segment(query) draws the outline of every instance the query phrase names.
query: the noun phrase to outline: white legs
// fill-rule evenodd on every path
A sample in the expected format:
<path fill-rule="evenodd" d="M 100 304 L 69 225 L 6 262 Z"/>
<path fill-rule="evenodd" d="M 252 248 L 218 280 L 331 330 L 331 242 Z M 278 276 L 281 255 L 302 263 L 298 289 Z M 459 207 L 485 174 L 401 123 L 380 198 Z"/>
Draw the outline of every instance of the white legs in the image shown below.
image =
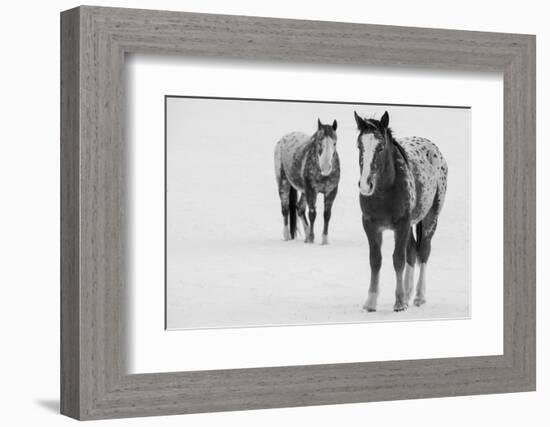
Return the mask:
<path fill-rule="evenodd" d="M 288 225 L 285 225 L 283 229 L 283 241 L 287 241 L 290 240 L 290 231 Z"/>
<path fill-rule="evenodd" d="M 363 309 L 367 311 L 368 312 L 375 312 L 376 310 L 377 304 L 378 292 L 373 292 L 369 291 L 367 300 L 363 306 Z"/>
<path fill-rule="evenodd" d="M 416 292 L 416 296 L 413 303 L 417 306 L 423 305 L 426 301 L 425 297 L 426 287 L 426 275 L 427 263 L 420 263 L 420 271 L 419 278 L 417 283 Z"/>
<path fill-rule="evenodd" d="M 410 299 L 413 293 L 414 287 L 414 273 L 415 267 L 410 265 L 407 262 L 405 269 L 405 300 L 408 304 L 410 301 Z"/>
<path fill-rule="evenodd" d="M 407 306 L 414 291 L 414 266 L 406 265 L 404 273 L 396 277 L 397 281 L 396 293 L 400 294 L 404 290 L 404 298 L 401 300 L 398 296 L 394 311 L 403 311 Z M 420 263 L 419 275 L 416 287 L 416 295 L 414 299 L 414 305 L 418 307 L 426 303 L 426 283 L 427 263 Z M 371 288 L 368 293 L 368 297 L 362 308 L 370 313 L 376 311 L 378 294 L 378 276 L 372 279 L 375 281 L 374 286 L 371 279 Z M 376 291 L 370 290 L 372 289 L 376 289 Z"/>
<path fill-rule="evenodd" d="M 309 227 L 305 221 L 304 220 L 302 216 L 300 214 L 299 218 L 300 222 L 301 222 L 304 233 L 304 235 L 307 239 L 307 236 L 309 236 Z"/>
<path fill-rule="evenodd" d="M 406 310 L 408 306 L 408 301 L 406 298 L 406 287 L 405 289 L 406 284 L 403 277 L 404 275 L 402 269 L 400 272 L 396 272 L 396 290 L 395 294 L 396 300 L 394 306 L 394 311 L 398 312 Z"/>

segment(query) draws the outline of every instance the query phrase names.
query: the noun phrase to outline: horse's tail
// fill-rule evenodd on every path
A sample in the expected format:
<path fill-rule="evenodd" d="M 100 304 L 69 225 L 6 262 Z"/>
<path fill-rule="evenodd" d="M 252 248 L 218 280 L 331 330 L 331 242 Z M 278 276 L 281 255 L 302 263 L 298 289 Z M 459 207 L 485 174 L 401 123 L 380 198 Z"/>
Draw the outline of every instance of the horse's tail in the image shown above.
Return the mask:
<path fill-rule="evenodd" d="M 291 239 L 294 239 L 296 237 L 297 227 L 297 191 L 291 185 L 289 196 L 289 226 Z"/>
<path fill-rule="evenodd" d="M 419 247 L 422 237 L 422 230 L 423 226 L 422 225 L 422 221 L 419 221 L 416 225 L 416 243 L 417 247 Z"/>

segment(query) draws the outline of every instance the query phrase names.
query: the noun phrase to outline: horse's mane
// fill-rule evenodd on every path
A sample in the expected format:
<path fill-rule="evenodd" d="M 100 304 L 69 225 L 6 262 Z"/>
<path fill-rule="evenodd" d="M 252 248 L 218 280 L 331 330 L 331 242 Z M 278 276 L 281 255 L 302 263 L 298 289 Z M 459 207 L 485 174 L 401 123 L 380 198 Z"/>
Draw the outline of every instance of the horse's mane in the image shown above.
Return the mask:
<path fill-rule="evenodd" d="M 310 139 L 310 141 L 315 141 L 319 139 L 322 136 L 334 137 L 335 136 L 335 132 L 332 127 L 331 125 L 325 125 L 323 124 L 321 128 L 316 130 L 312 135 Z"/>
<path fill-rule="evenodd" d="M 318 140 L 321 133 L 318 129 L 317 131 L 316 131 L 312 134 L 310 138 L 309 143 L 312 143 Z"/>
<path fill-rule="evenodd" d="M 393 136 L 391 128 L 387 127 L 385 131 L 386 132 L 386 136 L 389 140 L 397 149 L 399 153 L 400 153 L 404 160 L 406 165 L 409 166 L 409 161 L 408 156 L 404 149 L 401 145 Z"/>
<path fill-rule="evenodd" d="M 382 135 L 382 137 L 388 140 L 395 146 L 405 162 L 406 166 L 409 166 L 409 160 L 407 155 L 404 149 L 393 136 L 392 130 L 390 127 L 382 128 L 380 121 L 372 118 L 368 119 L 363 120 L 367 126 L 369 126 Z"/>

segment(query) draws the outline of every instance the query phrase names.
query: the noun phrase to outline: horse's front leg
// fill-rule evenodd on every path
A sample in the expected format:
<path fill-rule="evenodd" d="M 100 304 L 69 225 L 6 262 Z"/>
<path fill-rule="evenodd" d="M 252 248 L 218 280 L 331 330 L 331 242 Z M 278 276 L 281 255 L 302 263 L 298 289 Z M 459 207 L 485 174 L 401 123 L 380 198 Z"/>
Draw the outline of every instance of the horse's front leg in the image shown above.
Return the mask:
<path fill-rule="evenodd" d="M 316 209 L 317 193 L 314 189 L 309 186 L 306 186 L 305 193 L 306 200 L 308 207 L 309 229 L 309 233 L 305 239 L 305 243 L 314 243 L 314 224 L 316 217 Z"/>
<path fill-rule="evenodd" d="M 306 215 L 307 204 L 304 193 L 301 193 L 298 203 L 298 211 L 297 213 L 300 220 L 302 224 L 303 230 L 306 237 L 309 235 L 309 226 L 308 221 Z"/>
<path fill-rule="evenodd" d="M 328 229 L 329 223 L 331 216 L 331 212 L 332 206 L 336 196 L 338 189 L 337 185 L 332 191 L 325 195 L 324 202 L 324 223 L 322 239 L 322 244 L 325 245 L 329 244 L 328 237 Z"/>
<path fill-rule="evenodd" d="M 407 248 L 410 232 L 410 221 L 401 221 L 395 229 L 395 246 L 393 256 L 393 262 L 396 275 L 396 285 L 394 311 L 403 311 L 407 309 L 408 305 L 407 292 L 403 278 L 404 269 L 406 260 Z"/>
<path fill-rule="evenodd" d="M 379 228 L 365 219 L 363 217 L 363 227 L 368 238 L 369 246 L 369 257 L 371 273 L 370 278 L 370 283 L 368 293 L 368 297 L 363 307 L 366 311 L 371 312 L 376 311 L 377 305 L 377 301 L 379 290 L 379 276 L 382 260 L 381 250 L 382 238 L 382 234 Z"/>

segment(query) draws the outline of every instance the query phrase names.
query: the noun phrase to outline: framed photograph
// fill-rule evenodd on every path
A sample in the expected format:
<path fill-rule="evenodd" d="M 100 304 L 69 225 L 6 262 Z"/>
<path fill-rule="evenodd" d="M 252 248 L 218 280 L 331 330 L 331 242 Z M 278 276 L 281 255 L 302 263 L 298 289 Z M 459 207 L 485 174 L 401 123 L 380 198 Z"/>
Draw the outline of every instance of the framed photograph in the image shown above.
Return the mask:
<path fill-rule="evenodd" d="M 535 390 L 535 36 L 82 6 L 61 13 L 61 412 L 76 419 L 97 419 L 525 391 Z"/>
<path fill-rule="evenodd" d="M 470 108 L 455 106 L 372 105 L 309 101 L 209 98 L 166 95 L 166 328 L 175 329 L 294 325 L 401 320 L 458 319 L 470 317 L 470 135 Z M 437 260 L 430 271 L 431 297 L 427 304 L 427 259 Z M 400 276 L 390 289 L 379 289 L 379 282 L 393 282 L 396 272 Z M 393 254 L 401 257 L 394 269 Z M 432 236 L 435 241 L 431 258 Z M 453 185 L 446 185 L 450 175 Z"/>

